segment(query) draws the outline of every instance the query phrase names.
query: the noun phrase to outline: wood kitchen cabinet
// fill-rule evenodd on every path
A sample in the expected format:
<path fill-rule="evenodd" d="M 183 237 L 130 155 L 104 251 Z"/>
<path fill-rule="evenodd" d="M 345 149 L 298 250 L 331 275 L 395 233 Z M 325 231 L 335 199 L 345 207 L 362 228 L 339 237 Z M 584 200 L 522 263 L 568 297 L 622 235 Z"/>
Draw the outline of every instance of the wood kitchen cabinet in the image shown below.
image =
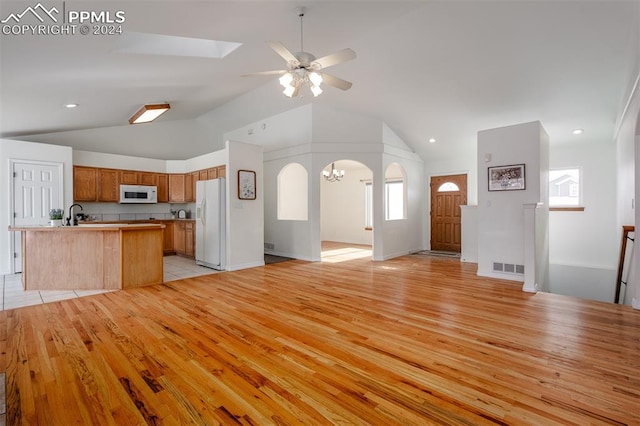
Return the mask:
<path fill-rule="evenodd" d="M 174 247 L 175 253 L 181 255 L 189 257 L 195 257 L 195 221 L 174 221 Z"/>
<path fill-rule="evenodd" d="M 207 169 L 207 175 L 208 175 L 207 179 L 209 179 L 209 180 L 218 178 L 218 171 L 216 167 L 212 167 L 212 168 Z"/>
<path fill-rule="evenodd" d="M 185 225 L 185 255 L 191 257 L 195 257 L 195 222 L 186 222 Z"/>
<path fill-rule="evenodd" d="M 174 239 L 174 222 L 170 221 L 163 221 L 162 223 L 165 225 L 163 237 L 163 251 L 165 255 L 170 254 L 175 254 Z"/>
<path fill-rule="evenodd" d="M 224 165 L 220 166 L 219 166 L 215 169 L 217 169 L 217 177 L 220 178 L 225 178 L 226 176 L 226 166 Z"/>
<path fill-rule="evenodd" d="M 199 180 L 208 180 L 208 170 L 206 169 L 202 170 L 201 170 L 197 173 L 199 173 Z"/>
<path fill-rule="evenodd" d="M 157 186 L 157 201 L 160 203 L 164 203 L 169 202 L 169 197 L 168 174 L 156 174 Z"/>
<path fill-rule="evenodd" d="M 98 194 L 97 201 L 104 202 L 119 202 L 119 185 L 118 170 L 112 169 L 98 169 Z"/>
<path fill-rule="evenodd" d="M 74 166 L 73 169 L 73 195 L 74 201 L 80 202 L 83 201 L 96 201 L 98 197 L 98 170 L 92 167 Z"/>
<path fill-rule="evenodd" d="M 193 174 L 189 173 L 188 173 L 186 174 L 185 175 L 185 202 L 191 202 L 195 201 L 195 183 L 193 180 Z"/>
<path fill-rule="evenodd" d="M 187 197 L 188 199 L 187 201 L 195 202 L 196 200 L 196 182 L 201 179 L 200 178 L 200 173 L 199 171 L 195 171 L 190 174 L 191 180 L 191 188 L 192 194 L 191 198 Z"/>
<path fill-rule="evenodd" d="M 154 186 L 158 186 L 158 175 L 157 173 L 149 172 L 138 172 L 137 180 L 140 185 Z"/>
<path fill-rule="evenodd" d="M 120 177 L 120 184 L 137 185 L 138 183 L 138 172 L 134 171 L 126 170 L 121 170 L 119 171 Z"/>
<path fill-rule="evenodd" d="M 169 194 L 168 198 L 170 203 L 184 203 L 186 199 L 185 196 L 185 187 L 186 179 L 184 174 L 169 174 Z"/>
<path fill-rule="evenodd" d="M 127 170 L 120 170 L 120 184 L 139 185 L 158 186 L 158 173 Z"/>

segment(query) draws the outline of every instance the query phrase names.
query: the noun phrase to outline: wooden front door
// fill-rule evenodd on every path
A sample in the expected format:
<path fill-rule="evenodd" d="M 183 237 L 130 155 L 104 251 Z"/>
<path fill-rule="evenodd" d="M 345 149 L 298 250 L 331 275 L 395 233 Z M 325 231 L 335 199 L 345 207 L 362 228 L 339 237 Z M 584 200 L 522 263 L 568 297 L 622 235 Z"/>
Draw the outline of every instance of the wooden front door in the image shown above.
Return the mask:
<path fill-rule="evenodd" d="M 430 183 L 431 193 L 431 250 L 435 250 L 457 252 L 461 252 L 461 210 L 460 205 L 465 205 L 467 202 L 467 177 L 465 173 L 459 175 L 437 176 L 433 176 Z"/>

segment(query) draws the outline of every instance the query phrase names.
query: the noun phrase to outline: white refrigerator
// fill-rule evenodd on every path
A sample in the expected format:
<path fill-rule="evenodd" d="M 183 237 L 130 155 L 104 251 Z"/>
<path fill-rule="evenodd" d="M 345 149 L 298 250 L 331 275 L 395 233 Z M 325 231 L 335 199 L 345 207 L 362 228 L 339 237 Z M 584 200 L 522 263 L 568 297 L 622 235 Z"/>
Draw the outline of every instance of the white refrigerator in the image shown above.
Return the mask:
<path fill-rule="evenodd" d="M 196 248 L 195 255 L 197 264 L 219 270 L 226 270 L 226 226 L 225 213 L 226 209 L 225 184 L 225 178 L 214 179 L 196 182 Z"/>

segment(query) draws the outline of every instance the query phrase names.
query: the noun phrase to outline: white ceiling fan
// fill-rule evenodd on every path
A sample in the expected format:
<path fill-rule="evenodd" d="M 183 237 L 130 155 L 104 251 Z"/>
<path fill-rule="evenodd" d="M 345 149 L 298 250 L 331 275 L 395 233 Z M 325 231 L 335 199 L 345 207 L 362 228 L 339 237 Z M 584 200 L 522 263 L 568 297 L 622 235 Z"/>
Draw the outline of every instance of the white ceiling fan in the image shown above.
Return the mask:
<path fill-rule="evenodd" d="M 270 47 L 287 62 L 287 69 L 267 71 L 245 74 L 243 76 L 281 75 L 279 82 L 284 88 L 283 93 L 290 98 L 298 95 L 301 86 L 308 85 L 313 95 L 317 96 L 323 92 L 319 85 L 323 83 L 342 90 L 349 90 L 353 83 L 334 76 L 323 71 L 324 69 L 356 58 L 355 52 L 348 48 L 317 59 L 313 54 L 304 51 L 303 44 L 303 24 L 304 10 L 302 7 L 299 13 L 301 29 L 301 51 L 294 54 L 279 42 L 268 42 Z"/>

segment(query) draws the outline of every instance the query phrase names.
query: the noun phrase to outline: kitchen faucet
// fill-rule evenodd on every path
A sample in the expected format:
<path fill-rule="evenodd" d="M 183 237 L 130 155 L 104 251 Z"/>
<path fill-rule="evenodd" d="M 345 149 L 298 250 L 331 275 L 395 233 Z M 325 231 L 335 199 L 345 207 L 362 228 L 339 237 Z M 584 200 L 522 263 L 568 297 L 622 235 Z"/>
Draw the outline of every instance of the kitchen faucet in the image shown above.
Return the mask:
<path fill-rule="evenodd" d="M 72 217 L 73 217 L 73 226 L 77 226 L 78 222 L 76 217 L 72 216 L 72 211 L 73 207 L 76 206 L 80 207 L 80 210 L 83 211 L 83 207 L 79 204 L 75 203 L 77 204 L 72 204 L 69 208 L 69 215 L 66 219 L 66 226 L 71 226 L 71 221 Z"/>

